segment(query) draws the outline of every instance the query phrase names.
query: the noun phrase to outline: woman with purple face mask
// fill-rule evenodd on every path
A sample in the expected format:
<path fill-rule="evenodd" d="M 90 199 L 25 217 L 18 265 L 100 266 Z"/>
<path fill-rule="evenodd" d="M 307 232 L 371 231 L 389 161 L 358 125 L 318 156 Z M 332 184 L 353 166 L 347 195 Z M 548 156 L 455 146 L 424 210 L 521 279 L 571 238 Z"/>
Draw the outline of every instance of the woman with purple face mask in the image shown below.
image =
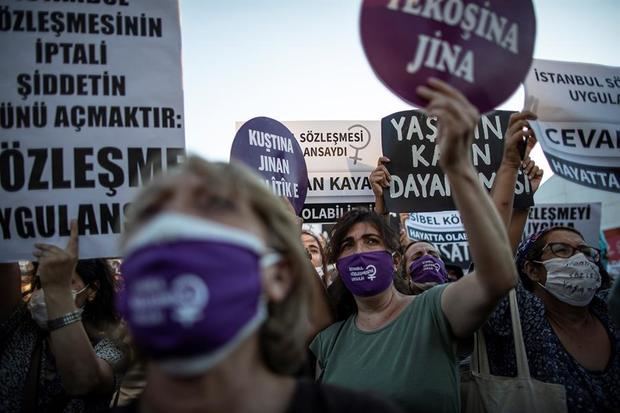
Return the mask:
<path fill-rule="evenodd" d="M 448 283 L 448 273 L 445 264 L 441 258 L 438 250 L 430 243 L 423 241 L 414 240 L 405 247 L 401 271 L 402 276 L 408 285 L 409 289 L 412 294 L 419 294 L 437 285 Z"/>
<path fill-rule="evenodd" d="M 300 240 L 299 225 L 282 201 L 273 195 L 261 180 L 240 164 L 211 163 L 192 156 L 172 174 L 155 180 L 145 188 L 132 206 L 126 228 L 125 256 L 122 267 L 125 285 L 118 298 L 119 310 L 126 320 L 136 345 L 147 360 L 146 386 L 140 398 L 129 405 L 115 410 L 121 412 L 309 412 L 398 411 L 375 397 L 292 378 L 303 362 L 310 323 L 311 282 L 317 280 Z"/>
<path fill-rule="evenodd" d="M 401 294 L 394 286 L 395 263 L 392 256 L 399 246 L 397 237 L 381 216 L 374 212 L 355 210 L 344 215 L 336 224 L 331 233 L 329 260 L 336 262 L 339 276 L 332 285 L 333 290 L 343 286 L 351 311 L 349 315 L 339 313 L 341 320 L 320 333 L 310 345 L 317 359 L 317 375 L 321 381 L 366 391 L 376 391 L 397 403 L 407 411 L 460 412 L 459 379 L 456 350 L 457 340 L 470 337 L 484 322 L 499 300 L 515 285 L 517 278 L 506 231 L 488 194 L 479 181 L 471 160 L 473 133 L 479 117 L 478 112 L 461 93 L 440 80 L 430 78 L 426 85 L 418 87 L 417 92 L 429 102 L 425 112 L 438 118 L 438 143 L 441 156 L 439 163 L 450 183 L 453 198 L 458 208 L 467 234 L 472 257 L 478 266 L 474 272 L 456 282 L 435 287 L 415 296 Z M 430 273 L 441 272 L 442 266 L 431 257 L 413 266 L 424 274 L 423 279 L 439 279 Z M 391 180 L 387 168 L 380 169 L 372 180 L 374 187 L 385 188 Z M 379 163 L 390 162 L 385 157 Z"/>

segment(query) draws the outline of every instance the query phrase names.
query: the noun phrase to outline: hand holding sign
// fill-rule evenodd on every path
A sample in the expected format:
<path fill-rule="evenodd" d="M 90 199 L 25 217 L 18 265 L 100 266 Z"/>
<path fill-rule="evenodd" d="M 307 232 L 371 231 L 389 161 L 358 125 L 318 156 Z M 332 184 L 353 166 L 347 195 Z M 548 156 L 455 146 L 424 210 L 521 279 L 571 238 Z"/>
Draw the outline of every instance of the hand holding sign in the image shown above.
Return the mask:
<path fill-rule="evenodd" d="M 505 135 L 505 143 L 502 163 L 506 166 L 518 169 L 523 159 L 528 155 L 536 141 L 534 134 L 527 120 L 536 120 L 536 115 L 529 111 L 516 112 L 510 116 L 509 125 Z M 531 139 L 534 144 L 529 144 Z"/>
<path fill-rule="evenodd" d="M 463 94 L 448 84 L 438 79 L 430 78 L 426 86 L 417 87 L 418 96 L 429 100 L 426 111 L 429 115 L 437 117 L 439 133 L 440 165 L 444 172 L 457 172 L 463 170 L 462 168 L 473 168 L 471 160 L 471 147 L 474 135 L 473 133 L 480 116 L 478 111 L 467 99 Z"/>
<path fill-rule="evenodd" d="M 35 244 L 36 251 L 32 252 L 34 256 L 39 259 L 39 274 L 43 288 L 57 287 L 70 289 L 72 276 L 76 267 L 79 255 L 79 248 L 77 223 L 75 220 L 71 222 L 71 229 L 70 238 L 65 249 L 49 244 L 39 243 Z"/>
<path fill-rule="evenodd" d="M 385 206 L 383 198 L 383 189 L 389 187 L 391 177 L 385 165 L 386 163 L 390 162 L 390 159 L 384 156 L 380 156 L 377 162 L 377 166 L 371 173 L 369 179 L 375 198 L 375 212 L 381 214 L 385 213 Z"/>

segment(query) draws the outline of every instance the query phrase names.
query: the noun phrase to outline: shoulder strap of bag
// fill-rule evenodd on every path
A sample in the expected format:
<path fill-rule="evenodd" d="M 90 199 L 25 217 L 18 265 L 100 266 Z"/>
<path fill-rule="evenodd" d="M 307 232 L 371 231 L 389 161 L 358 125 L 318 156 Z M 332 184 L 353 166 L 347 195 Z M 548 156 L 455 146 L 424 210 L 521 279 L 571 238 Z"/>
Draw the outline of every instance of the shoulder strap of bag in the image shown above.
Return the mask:
<path fill-rule="evenodd" d="M 509 298 L 510 310 L 517 369 L 517 377 L 522 378 L 530 378 L 530 372 L 523 337 L 518 306 L 517 302 L 515 288 L 509 292 Z M 472 372 L 482 374 L 489 375 L 490 373 L 486 343 L 482 329 L 479 329 L 474 336 L 474 349 L 472 353 L 471 366 Z"/>
<path fill-rule="evenodd" d="M 524 343 L 522 330 L 520 321 L 520 317 L 516 295 L 516 290 L 513 289 L 509 292 L 510 308 L 514 342 L 517 367 L 517 376 L 521 378 L 530 378 L 530 373 L 527 356 Z"/>

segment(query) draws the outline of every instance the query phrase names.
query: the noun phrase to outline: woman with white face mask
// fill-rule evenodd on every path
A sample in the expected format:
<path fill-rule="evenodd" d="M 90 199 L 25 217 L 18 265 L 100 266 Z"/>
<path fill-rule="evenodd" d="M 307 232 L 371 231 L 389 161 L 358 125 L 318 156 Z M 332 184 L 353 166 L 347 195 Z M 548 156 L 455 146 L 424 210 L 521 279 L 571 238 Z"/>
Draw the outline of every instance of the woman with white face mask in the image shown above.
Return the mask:
<path fill-rule="evenodd" d="M 572 228 L 554 227 L 533 235 L 519 245 L 516 261 L 521 281 L 516 290 L 525 347 L 532 376 L 540 381 L 562 384 L 566 390 L 568 412 L 590 412 L 617 411 L 620 407 L 620 332 L 609 316 L 604 292 L 598 292 L 601 280 L 598 264 L 600 257 L 599 250 L 586 244 L 581 234 Z M 499 305 L 484 328 L 491 373 L 502 376 L 516 376 L 516 369 L 509 303 L 506 298 Z"/>
<path fill-rule="evenodd" d="M 94 412 L 106 410 L 123 371 L 126 359 L 118 328 L 120 319 L 114 307 L 115 284 L 111 267 L 104 259 L 79 260 L 77 225 L 72 222 L 70 239 L 65 249 L 49 244 L 36 244 L 35 256 L 38 260 L 37 275 L 34 282 L 35 288 L 27 302 L 15 305 L 7 319 L 0 320 L 0 398 L 0 411 L 25 411 Z"/>

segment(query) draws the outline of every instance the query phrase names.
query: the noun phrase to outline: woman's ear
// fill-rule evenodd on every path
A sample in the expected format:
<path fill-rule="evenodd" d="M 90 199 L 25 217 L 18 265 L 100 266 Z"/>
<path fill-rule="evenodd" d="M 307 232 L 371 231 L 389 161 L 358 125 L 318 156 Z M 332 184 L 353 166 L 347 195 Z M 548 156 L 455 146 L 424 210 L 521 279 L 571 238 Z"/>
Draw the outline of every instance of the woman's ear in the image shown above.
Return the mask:
<path fill-rule="evenodd" d="M 293 284 L 292 272 L 288 261 L 284 259 L 276 263 L 267 267 L 262 270 L 262 278 L 264 291 L 267 297 L 270 302 L 281 302 L 288 296 Z"/>
<path fill-rule="evenodd" d="M 527 277 L 534 282 L 540 283 L 544 285 L 546 281 L 546 271 L 545 267 L 541 264 L 530 261 L 526 261 L 524 267 L 524 271 Z"/>
<path fill-rule="evenodd" d="M 96 297 L 97 291 L 99 290 L 100 286 L 100 282 L 97 280 L 92 283 L 89 286 L 87 290 L 87 300 L 90 302 L 94 301 Z"/>

